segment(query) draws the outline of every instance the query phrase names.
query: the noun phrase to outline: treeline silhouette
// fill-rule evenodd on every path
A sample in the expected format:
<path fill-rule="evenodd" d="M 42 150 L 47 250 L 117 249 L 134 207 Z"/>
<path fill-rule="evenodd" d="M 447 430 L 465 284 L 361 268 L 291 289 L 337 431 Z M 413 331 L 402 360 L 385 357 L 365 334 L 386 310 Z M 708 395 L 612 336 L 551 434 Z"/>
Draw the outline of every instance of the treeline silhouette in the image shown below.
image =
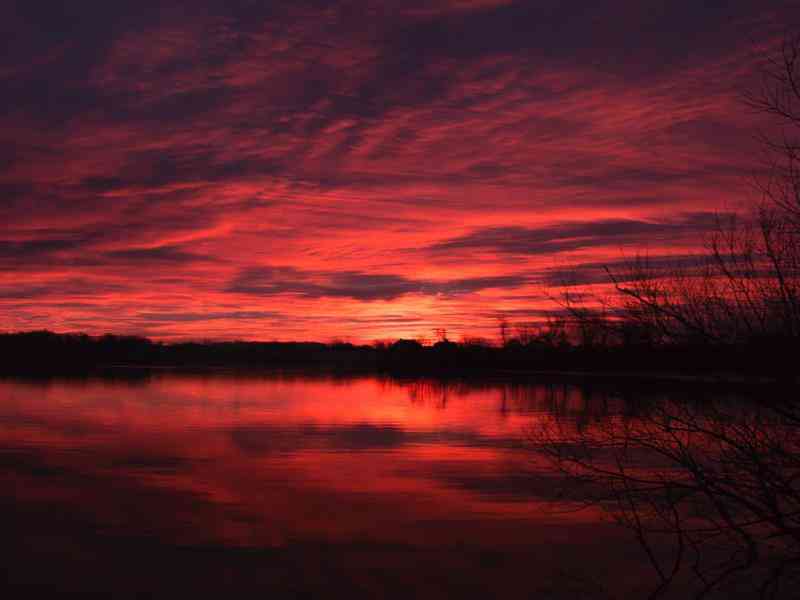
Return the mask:
<path fill-rule="evenodd" d="M 0 334 L 1 372 L 42 373 L 77 372 L 116 366 L 164 367 L 244 367 L 297 366 L 368 367 L 374 362 L 370 360 L 370 348 L 344 344 L 327 344 L 308 342 L 196 342 L 163 343 L 143 337 L 114 335 L 92 336 L 81 333 L 60 334 L 45 330 L 27 332 Z"/>
<path fill-rule="evenodd" d="M 773 378 L 795 378 L 795 355 L 781 355 L 780 350 L 761 347 L 725 346 L 713 347 L 677 344 L 658 346 L 637 344 L 587 343 L 574 333 L 575 321 L 556 320 L 534 332 L 526 331 L 525 335 L 510 337 L 501 344 L 492 344 L 484 340 L 468 340 L 458 343 L 444 339 L 428 347 L 412 339 L 363 346 L 347 343 L 281 342 L 190 342 L 166 343 L 135 336 L 68 334 L 40 331 L 0 334 L 0 372 L 8 374 L 38 374 L 83 373 L 111 367 L 239 368 L 244 369 L 294 368 L 368 371 L 407 374 L 436 374 L 485 375 L 495 373 L 527 373 L 557 371 L 614 375 L 638 375 L 645 377 L 656 374 L 765 376 Z"/>

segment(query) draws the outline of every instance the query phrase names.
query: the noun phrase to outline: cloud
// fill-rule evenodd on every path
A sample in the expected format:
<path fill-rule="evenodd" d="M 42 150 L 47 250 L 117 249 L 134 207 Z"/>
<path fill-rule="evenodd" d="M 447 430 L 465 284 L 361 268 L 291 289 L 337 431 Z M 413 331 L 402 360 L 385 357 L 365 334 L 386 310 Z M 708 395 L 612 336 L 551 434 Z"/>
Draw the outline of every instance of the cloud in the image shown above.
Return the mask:
<path fill-rule="evenodd" d="M 0 261 L 21 261 L 26 262 L 64 251 L 72 250 L 81 246 L 85 243 L 85 240 L 64 238 L 62 239 L 54 238 L 46 239 L 34 239 L 15 241 L 0 241 Z"/>
<path fill-rule="evenodd" d="M 103 263 L 112 262 L 135 263 L 145 264 L 152 263 L 172 263 L 176 264 L 191 263 L 202 261 L 217 260 L 215 258 L 188 252 L 176 246 L 163 246 L 151 248 L 134 248 L 109 252 L 102 255 L 98 262 Z"/>
<path fill-rule="evenodd" d="M 656 245 L 655 253 L 688 252 L 714 224 L 714 211 L 749 200 L 741 175 L 755 167 L 752 135 L 765 122 L 742 109 L 736 93 L 753 82 L 758 56 L 743 38 L 769 50 L 794 12 L 788 2 L 664 3 L 656 7 L 623 0 L 573 9 L 558 1 L 470 0 L 320 2 L 313 0 L 254 2 L 87 0 L 70 3 L 29 2 L 0 7 L 0 33 L 8 41 L 0 58 L 0 82 L 7 111 L 0 115 L 0 273 L 1 329 L 36 324 L 181 337 L 288 335 L 299 337 L 419 335 L 440 324 L 455 332 L 484 334 L 494 327 L 487 313 L 529 314 L 546 309 L 546 287 L 557 279 L 542 266 L 556 256 L 589 265 L 607 260 L 613 252 Z M 248 328 L 247 315 L 262 315 L 273 330 Z M 590 266 L 581 277 L 597 278 Z"/>
<path fill-rule="evenodd" d="M 66 278 L 39 283 L 22 283 L 0 282 L 0 300 L 42 300 L 46 298 L 71 298 L 100 299 L 107 295 L 127 292 L 132 289 L 132 285 L 103 281 L 91 280 L 79 278 Z M 91 307 L 98 308 L 98 304 Z"/>
<path fill-rule="evenodd" d="M 677 270 L 694 269 L 708 263 L 708 258 L 700 255 L 673 255 L 657 255 L 642 257 L 638 263 L 637 258 L 625 258 L 599 262 L 578 263 L 565 267 L 547 269 L 541 276 L 541 281 L 548 286 L 575 286 L 612 283 L 612 277 L 619 282 L 630 281 L 637 277 L 638 269 L 644 267 L 653 276 L 666 275 Z"/>
<path fill-rule="evenodd" d="M 668 221 L 648 221 L 629 219 L 608 219 L 584 222 L 560 223 L 535 228 L 514 226 L 484 228 L 465 235 L 440 242 L 430 247 L 430 251 L 437 253 L 468 251 L 487 251 L 501 253 L 527 255 L 551 255 L 563 252 L 596 247 L 631 245 L 644 246 L 649 243 L 707 234 L 716 229 L 727 216 L 722 214 L 698 212 L 681 215 Z"/>
<path fill-rule="evenodd" d="M 609 284 L 613 281 L 620 283 L 630 282 L 644 277 L 651 278 L 669 277 L 674 274 L 679 273 L 684 275 L 701 274 L 704 267 L 716 265 L 717 258 L 707 254 L 695 253 L 693 254 L 641 254 L 626 258 L 617 258 L 599 262 L 580 262 L 568 266 L 546 269 L 538 277 L 544 285 L 556 287 L 601 284 Z M 728 260 L 731 271 L 738 268 L 735 260 L 737 256 L 722 254 L 721 258 Z"/>
<path fill-rule="evenodd" d="M 433 295 L 455 295 L 468 294 L 491 288 L 508 288 L 519 287 L 527 282 L 527 277 L 514 275 L 478 277 L 444 280 L 411 279 L 398 275 L 346 271 L 340 272 L 309 272 L 290 267 L 259 267 L 245 270 L 236 277 L 226 289 L 231 293 L 264 296 L 290 294 L 313 298 L 334 297 L 349 298 L 360 301 L 393 300 L 408 294 Z"/>
<path fill-rule="evenodd" d="M 215 312 L 200 312 L 194 313 L 188 312 L 173 311 L 156 313 L 146 312 L 141 312 L 136 314 L 136 318 L 149 323 L 175 323 L 202 322 L 218 320 L 226 321 L 231 320 L 241 320 L 245 321 L 262 320 L 267 320 L 281 318 L 285 318 L 285 314 L 272 311 L 237 311 Z"/>

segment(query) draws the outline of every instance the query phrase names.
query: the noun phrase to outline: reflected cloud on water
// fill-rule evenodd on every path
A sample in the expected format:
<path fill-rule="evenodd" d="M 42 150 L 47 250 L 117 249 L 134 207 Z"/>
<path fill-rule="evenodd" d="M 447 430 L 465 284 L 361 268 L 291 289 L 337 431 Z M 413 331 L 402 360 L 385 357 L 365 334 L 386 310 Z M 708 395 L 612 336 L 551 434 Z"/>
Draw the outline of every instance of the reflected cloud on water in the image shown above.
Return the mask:
<path fill-rule="evenodd" d="M 389 560 L 390 568 L 402 572 L 412 553 L 436 552 L 444 563 L 477 552 L 503 552 L 502 578 L 510 590 L 533 585 L 522 563 L 536 555 L 542 576 L 567 567 L 583 572 L 642 571 L 643 565 L 623 548 L 620 533 L 603 521 L 601 510 L 570 511 L 577 502 L 559 495 L 559 475 L 529 447 L 537 425 L 555 423 L 578 433 L 615 419 L 631 419 L 672 392 L 651 393 L 611 386 L 587 386 L 572 382 L 446 381 L 274 373 L 261 375 L 142 373 L 135 377 L 40 381 L 0 379 L 0 499 L 16 533 L 34 556 L 44 551 L 35 539 L 46 538 L 82 548 L 110 548 L 110 558 L 122 551 L 115 539 L 146 540 L 160 549 L 207 546 L 220 550 L 278 548 L 290 553 L 300 545 L 348 547 L 367 545 L 379 554 L 400 546 L 403 557 Z M 618 544 L 620 551 L 599 561 L 585 561 L 581 558 L 608 543 Z M 473 572 L 485 585 L 501 575 Z M 362 572 L 348 562 L 339 573 Z"/>

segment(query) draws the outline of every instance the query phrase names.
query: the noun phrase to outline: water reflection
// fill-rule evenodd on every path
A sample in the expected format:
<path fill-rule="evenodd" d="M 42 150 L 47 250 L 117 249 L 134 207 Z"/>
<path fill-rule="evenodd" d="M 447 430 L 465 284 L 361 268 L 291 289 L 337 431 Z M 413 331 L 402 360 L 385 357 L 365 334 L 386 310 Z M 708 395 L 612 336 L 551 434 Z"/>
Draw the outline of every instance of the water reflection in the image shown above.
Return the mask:
<path fill-rule="evenodd" d="M 577 433 L 620 416 L 630 419 L 664 394 L 571 384 L 494 381 L 449 382 L 368 377 L 311 376 L 303 374 L 238 375 L 137 372 L 126 377 L 40 381 L 0 380 L 0 519 L 13 552 L 7 563 L 15 590 L 33 590 L 38 586 L 83 593 L 106 593 L 111 586 L 123 595 L 184 586 L 189 571 L 197 593 L 235 589 L 277 591 L 289 595 L 311 593 L 429 597 L 529 592 L 567 597 L 586 581 L 610 580 L 627 593 L 645 588 L 645 565 L 617 529 L 602 521 L 602 510 L 570 511 L 572 505 L 557 493 L 560 474 L 530 449 L 528 437 L 536 425 L 554 423 Z M 134 547 L 141 575 L 135 582 L 126 574 Z M 56 560 L 44 576 L 34 568 L 44 557 Z M 618 551 L 602 552 L 610 544 Z"/>
<path fill-rule="evenodd" d="M 561 475 L 560 486 L 573 499 L 601 509 L 629 531 L 652 568 L 654 581 L 650 597 L 660 597 L 670 593 L 699 598 L 794 598 L 800 576 L 800 409 L 791 390 L 764 390 L 770 392 L 742 403 L 734 397 L 704 397 L 702 402 L 664 398 L 654 403 L 643 403 L 636 415 L 613 414 L 587 428 L 565 426 L 557 421 L 540 422 L 531 436 L 534 451 L 549 459 L 554 472 Z"/>

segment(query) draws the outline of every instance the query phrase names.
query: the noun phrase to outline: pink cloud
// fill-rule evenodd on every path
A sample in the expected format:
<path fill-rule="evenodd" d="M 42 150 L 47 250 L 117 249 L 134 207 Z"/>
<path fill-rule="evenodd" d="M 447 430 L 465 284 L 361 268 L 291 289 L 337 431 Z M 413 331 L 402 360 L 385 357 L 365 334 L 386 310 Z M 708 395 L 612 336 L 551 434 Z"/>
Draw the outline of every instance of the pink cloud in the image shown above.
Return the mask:
<path fill-rule="evenodd" d="M 370 3 L 358 17 L 293 7 L 248 23 L 230 15 L 165 13 L 145 27 L 125 29 L 100 45 L 79 80 L 52 80 L 65 100 L 45 111 L 18 83 L 21 101 L 3 123 L 3 135 L 15 149 L 0 172 L 0 186 L 7 199 L 0 212 L 6 227 L 1 244 L 0 329 L 38 327 L 149 334 L 156 337 L 329 338 L 362 339 L 424 335 L 440 325 L 457 334 L 492 334 L 499 312 L 544 310 L 551 290 L 545 276 L 553 268 L 615 259 L 621 250 L 684 254 L 702 243 L 703 228 L 652 240 L 610 234 L 587 241 L 566 240 L 540 252 L 517 252 L 457 242 L 506 231 L 506 244 L 536 232 L 614 222 L 669 224 L 691 214 L 736 209 L 750 198 L 742 175 L 758 166 L 752 132 L 765 124 L 740 105 L 739 90 L 752 84 L 759 54 L 732 37 L 749 27 L 764 48 L 774 48 L 774 16 L 756 11 L 732 22 L 691 60 L 654 65 L 652 74 L 623 64 L 618 72 L 584 61 L 578 37 L 549 58 L 536 39 L 497 35 L 487 28 L 484 39 L 442 41 L 422 34 L 437 23 L 478 31 L 482 18 L 508 26 L 513 2 L 475 1 L 410 4 L 381 13 L 383 3 Z M 240 274 L 283 267 L 297 279 L 284 284 L 287 293 L 232 293 Z M 57 45 L 22 70 L 0 70 L 3 77 L 23 82 L 74 57 Z M 493 277 L 516 285 L 475 287 L 453 295 L 446 286 Z M 345 294 L 337 284 L 356 273 L 367 292 Z M 311 272 L 315 284 L 341 293 L 299 294 Z M 380 294 L 380 285 L 395 282 L 392 294 Z M 600 32 L 611 37 L 612 26 L 605 22 Z M 438 283 L 417 288 L 405 281 Z"/>

